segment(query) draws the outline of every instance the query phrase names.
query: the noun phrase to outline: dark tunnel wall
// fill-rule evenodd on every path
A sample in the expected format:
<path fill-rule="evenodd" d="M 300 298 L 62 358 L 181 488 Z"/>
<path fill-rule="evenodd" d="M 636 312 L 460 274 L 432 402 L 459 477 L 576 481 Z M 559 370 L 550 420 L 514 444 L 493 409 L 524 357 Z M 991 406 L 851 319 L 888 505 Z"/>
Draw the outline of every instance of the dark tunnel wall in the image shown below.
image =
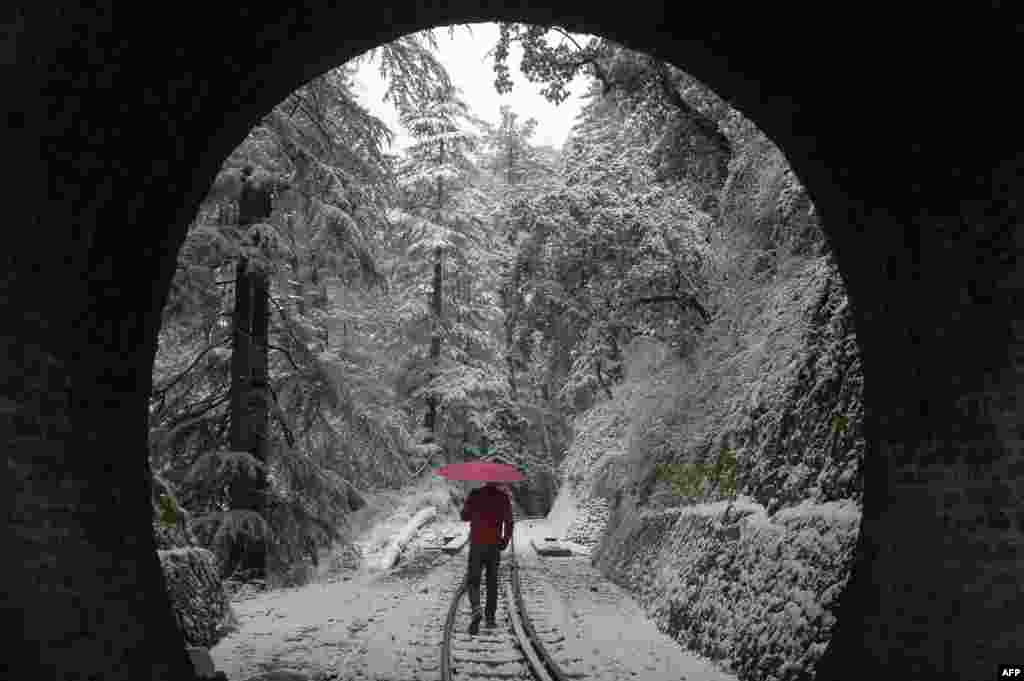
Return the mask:
<path fill-rule="evenodd" d="M 982 679 L 1019 654 L 1024 627 L 1020 548 L 1024 535 L 1020 403 L 1024 333 L 1019 265 L 1024 165 L 1019 127 L 1000 110 L 1008 67 L 1021 62 L 1019 26 L 1004 13 L 976 4 L 951 11 L 935 5 L 902 20 L 888 7 L 812 8 L 631 2 L 628 6 L 587 2 L 495 3 L 455 0 L 444 5 L 390 2 L 359 5 L 312 1 L 299 8 L 184 4 L 58 8 L 42 2 L 16 4 L 5 13 L 5 141 L 8 195 L 0 289 L 3 320 L 0 384 L 0 423 L 5 441 L 5 630 L 24 633 L 4 654 L 5 679 L 188 679 L 191 672 L 163 590 L 148 511 L 146 406 L 161 310 L 188 222 L 224 158 L 265 111 L 307 79 L 399 34 L 456 21 L 512 19 L 598 33 L 672 61 L 737 105 L 778 143 L 813 196 L 855 307 L 865 375 L 867 453 L 863 523 L 853 576 L 843 598 L 831 647 L 817 669 L 821 679 L 852 679 L 886 671 L 905 678 Z"/>

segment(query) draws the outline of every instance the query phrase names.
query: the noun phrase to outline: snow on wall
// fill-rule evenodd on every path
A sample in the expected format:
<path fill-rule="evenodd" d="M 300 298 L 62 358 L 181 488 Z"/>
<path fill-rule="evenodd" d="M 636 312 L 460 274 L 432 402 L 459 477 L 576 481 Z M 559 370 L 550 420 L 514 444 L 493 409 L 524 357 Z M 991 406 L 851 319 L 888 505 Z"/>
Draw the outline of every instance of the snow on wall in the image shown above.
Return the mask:
<path fill-rule="evenodd" d="M 813 667 L 825 649 L 835 621 L 832 611 L 847 579 L 849 562 L 857 540 L 860 516 L 856 503 L 833 502 L 826 504 L 807 503 L 769 517 L 763 506 L 749 503 L 729 508 L 727 504 L 704 505 L 701 509 L 681 508 L 634 514 L 616 534 L 620 541 L 606 543 L 595 563 L 621 585 L 630 589 L 661 629 L 675 637 L 684 647 L 727 664 L 740 679 L 812 679 Z"/>
<path fill-rule="evenodd" d="M 227 629 L 235 623 L 233 611 L 219 573 L 218 562 L 212 551 L 197 547 L 182 547 L 157 551 L 176 622 L 187 644 L 191 646 L 212 647 L 226 635 Z"/>
<path fill-rule="evenodd" d="M 860 522 L 860 465 L 863 456 L 861 374 L 848 302 L 837 272 L 822 258 L 809 258 L 784 276 L 753 291 L 747 305 L 716 321 L 695 357 L 661 396 L 643 403 L 643 383 L 618 386 L 614 399 L 601 403 L 576 421 L 576 437 L 565 465 L 564 507 L 573 510 L 565 532 L 580 526 L 595 495 L 608 500 L 605 530 L 593 555 L 594 565 L 637 597 L 660 627 L 687 648 L 728 666 L 742 681 L 791 681 L 809 679 L 832 634 L 836 601 L 847 580 Z M 703 461 L 725 444 L 736 452 L 738 499 L 684 498 L 650 474 L 652 460 L 676 463 Z"/>
<path fill-rule="evenodd" d="M 597 544 L 603 534 L 607 524 L 609 515 L 609 505 L 607 500 L 602 498 L 592 498 L 584 501 L 579 505 L 576 516 L 566 529 L 564 533 L 564 538 L 571 542 L 589 547 Z"/>

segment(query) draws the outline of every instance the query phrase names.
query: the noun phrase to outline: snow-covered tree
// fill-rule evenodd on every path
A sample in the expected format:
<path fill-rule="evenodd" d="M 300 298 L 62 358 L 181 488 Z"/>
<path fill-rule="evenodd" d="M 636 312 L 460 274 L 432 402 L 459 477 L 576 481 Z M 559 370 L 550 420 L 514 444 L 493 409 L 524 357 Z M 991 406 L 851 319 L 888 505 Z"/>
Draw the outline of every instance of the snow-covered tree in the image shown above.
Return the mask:
<path fill-rule="evenodd" d="M 479 145 L 479 122 L 454 88 L 437 88 L 429 99 L 401 112 L 402 121 L 414 140 L 397 170 L 400 199 L 391 213 L 395 247 L 403 248 L 405 257 L 398 261 L 392 275 L 396 284 L 406 292 L 405 326 L 414 343 L 407 361 L 407 370 L 402 379 L 402 393 L 425 404 L 423 425 L 429 440 L 451 451 L 456 429 L 463 442 L 478 438 L 482 427 L 479 415 L 486 407 L 485 397 L 500 387 L 488 365 L 497 348 L 487 326 L 495 324 L 498 313 L 491 284 L 495 257 L 486 196 L 473 182 L 480 176 L 472 158 Z"/>
<path fill-rule="evenodd" d="M 585 408 L 594 394 L 610 395 L 610 386 L 622 377 L 623 345 L 636 335 L 651 335 L 682 348 L 708 320 L 703 271 L 706 245 L 704 236 L 710 217 L 691 204 L 684 191 L 661 175 L 651 144 L 656 141 L 658 118 L 646 109 L 618 99 L 596 82 L 565 147 L 561 183 L 518 198 L 506 211 L 506 220 L 520 235 L 516 270 L 510 278 L 509 300 L 516 301 L 510 341 L 525 367 L 535 358 L 545 357 L 542 384 L 549 393 L 560 395 L 567 409 Z"/>
<path fill-rule="evenodd" d="M 352 85 L 353 66 L 349 65 L 316 77 L 273 108 L 226 160 L 198 214 L 179 259 L 182 265 L 168 304 L 154 374 L 151 439 L 154 468 L 176 482 L 197 516 L 197 535 L 220 552 L 226 569 L 233 569 L 240 544 L 250 556 L 269 544 L 271 557 L 278 563 L 292 562 L 337 538 L 365 468 L 358 465 L 368 449 L 397 457 L 403 453 L 398 421 L 368 407 L 361 387 L 375 371 L 374 359 L 330 343 L 328 286 L 358 287 L 378 283 L 376 242 L 393 189 L 391 162 L 382 149 L 391 132 L 356 101 Z M 430 52 L 417 48 L 420 38 L 406 38 L 395 48 L 384 46 L 395 91 L 412 92 L 448 78 Z M 229 370 L 245 346 L 256 352 L 259 382 L 246 386 L 246 400 L 229 401 L 237 376 L 253 376 L 251 370 Z M 256 221 L 238 220 L 245 167 L 250 168 L 248 183 L 263 190 L 265 209 Z M 240 436 L 239 404 L 248 402 L 257 397 L 265 426 L 257 436 L 258 447 Z M 240 329 L 223 315 L 244 301 L 265 332 Z M 253 279 L 263 299 L 231 295 Z"/>

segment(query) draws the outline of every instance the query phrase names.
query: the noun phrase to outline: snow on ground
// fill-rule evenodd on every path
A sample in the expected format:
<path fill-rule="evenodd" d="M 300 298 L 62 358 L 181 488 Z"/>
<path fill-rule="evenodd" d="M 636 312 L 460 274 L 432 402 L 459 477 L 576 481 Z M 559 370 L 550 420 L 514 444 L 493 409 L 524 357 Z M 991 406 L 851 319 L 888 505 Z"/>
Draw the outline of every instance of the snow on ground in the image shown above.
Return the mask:
<path fill-rule="evenodd" d="M 246 678 L 260 672 L 287 669 L 306 672 L 315 677 L 325 678 L 331 671 L 344 667 L 345 661 L 358 647 L 360 633 L 379 616 L 397 605 L 398 590 L 375 587 L 366 574 L 342 581 L 267 592 L 234 604 L 240 627 L 210 651 L 216 668 L 225 672 L 232 681 Z"/>
<path fill-rule="evenodd" d="M 569 486 L 563 483 L 547 516 L 547 526 L 554 535 L 562 539 L 579 512 L 579 503 L 575 495 L 569 490 Z"/>
<path fill-rule="evenodd" d="M 314 679 L 388 679 L 392 681 L 424 681 L 423 671 L 438 654 L 441 626 L 448 607 L 447 592 L 462 578 L 466 559 L 465 550 L 451 557 L 430 548 L 465 525 L 443 520 L 427 526 L 392 571 L 361 569 L 343 573 L 330 582 L 262 593 L 238 599 L 234 604 L 240 627 L 210 651 L 217 669 L 225 672 L 232 681 L 240 681 L 261 672 L 286 669 L 302 672 Z M 586 547 L 576 546 L 580 553 L 570 558 L 539 558 L 530 546 L 531 538 L 541 544 L 555 529 L 547 521 L 522 521 L 516 525 L 515 547 L 525 574 L 544 577 L 530 582 L 547 593 L 551 622 L 565 630 L 569 656 L 578 658 L 589 680 L 610 681 L 641 679 L 656 681 L 735 681 L 709 663 L 686 652 L 656 628 L 628 593 L 601 577 L 585 555 Z M 396 519 L 389 526 L 401 527 Z"/>
<path fill-rule="evenodd" d="M 380 563 L 371 552 L 364 564 L 370 566 L 346 572 L 329 582 L 261 593 L 233 602 L 240 627 L 211 650 L 216 669 L 224 671 L 232 681 L 245 679 L 260 672 L 285 669 L 307 673 L 312 679 L 404 678 L 392 675 L 394 664 L 408 652 L 408 644 L 427 623 L 428 606 L 436 602 L 442 583 L 461 578 L 465 553 L 450 557 L 428 547 L 451 529 L 446 524 L 428 528 L 411 544 L 394 570 L 382 571 L 371 567 Z M 455 573 L 442 567 L 448 561 L 460 564 Z"/>
<path fill-rule="evenodd" d="M 367 667 L 368 642 L 378 633 L 401 628 L 395 623 L 405 621 L 410 628 L 413 614 L 423 610 L 424 600 L 436 593 L 437 583 L 427 583 L 438 570 L 430 569 L 448 556 L 435 549 L 444 543 L 444 537 L 458 534 L 467 526 L 453 517 L 447 482 L 427 478 L 413 488 L 391 496 L 401 499 L 394 504 L 383 498 L 380 514 L 355 542 L 362 557 L 360 568 L 343 570 L 321 582 L 299 587 L 255 593 L 248 589 L 231 600 L 240 626 L 210 651 L 217 669 L 225 672 L 231 681 L 240 681 L 261 672 L 287 669 L 305 673 L 314 679 L 339 679 L 360 678 Z M 407 548 L 394 570 L 380 571 L 380 560 L 390 541 L 416 512 L 427 506 L 437 507 L 438 516 L 421 530 Z"/>
<path fill-rule="evenodd" d="M 640 679 L 647 681 L 735 681 L 735 677 L 718 669 L 713 663 L 683 650 L 672 638 L 662 633 L 627 592 L 604 578 L 585 555 L 562 558 L 540 558 L 529 545 L 530 538 L 540 544 L 556 527 L 542 521 L 517 525 L 515 541 L 517 554 L 526 585 L 529 577 L 543 576 L 543 587 L 550 610 L 549 620 L 566 634 L 566 657 L 581 659 L 581 671 L 593 681 L 622 681 Z"/>

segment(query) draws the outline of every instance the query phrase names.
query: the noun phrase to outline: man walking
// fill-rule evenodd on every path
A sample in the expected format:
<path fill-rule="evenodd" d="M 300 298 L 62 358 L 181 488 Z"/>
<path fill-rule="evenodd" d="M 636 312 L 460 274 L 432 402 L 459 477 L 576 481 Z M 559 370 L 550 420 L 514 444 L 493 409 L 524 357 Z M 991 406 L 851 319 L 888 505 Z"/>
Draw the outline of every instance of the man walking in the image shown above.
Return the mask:
<path fill-rule="evenodd" d="M 461 513 L 462 520 L 470 522 L 470 547 L 468 560 L 467 587 L 472 611 L 469 635 L 477 635 L 482 616 L 486 614 L 487 626 L 494 627 L 497 607 L 498 572 L 500 552 L 507 547 L 512 537 L 513 525 L 512 507 L 508 495 L 494 483 L 488 482 L 484 486 L 473 491 L 467 498 Z M 487 594 L 484 612 L 480 611 L 480 574 L 485 567 L 487 573 L 486 578 Z"/>

